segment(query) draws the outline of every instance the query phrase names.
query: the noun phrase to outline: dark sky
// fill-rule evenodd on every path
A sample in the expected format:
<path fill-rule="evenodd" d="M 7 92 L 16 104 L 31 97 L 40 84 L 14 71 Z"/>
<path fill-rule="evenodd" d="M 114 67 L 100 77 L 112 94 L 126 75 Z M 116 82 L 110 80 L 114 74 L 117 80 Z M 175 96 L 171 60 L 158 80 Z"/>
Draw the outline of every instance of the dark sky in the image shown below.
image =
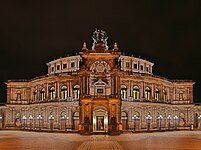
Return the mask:
<path fill-rule="evenodd" d="M 154 63 L 154 74 L 171 79 L 191 79 L 196 82 L 194 89 L 194 102 L 201 102 L 201 97 L 200 93 L 201 89 L 201 3 L 199 0 L 195 1 L 191 0 L 162 0 L 164 1 L 122 0 L 117 1 L 103 0 L 99 1 L 93 0 L 69 0 L 64 2 L 52 1 L 46 1 L 8 0 L 0 0 L 0 66 L 1 70 L 0 75 L 0 101 L 6 101 L 6 87 L 4 82 L 9 79 L 29 79 L 47 73 L 46 63 L 61 56 L 73 55 L 81 50 L 83 42 L 86 41 L 89 49 L 92 47 L 92 34 L 96 27 L 107 31 L 109 47 L 112 50 L 114 42 L 118 42 L 119 49 L 129 55 L 139 56 Z"/>

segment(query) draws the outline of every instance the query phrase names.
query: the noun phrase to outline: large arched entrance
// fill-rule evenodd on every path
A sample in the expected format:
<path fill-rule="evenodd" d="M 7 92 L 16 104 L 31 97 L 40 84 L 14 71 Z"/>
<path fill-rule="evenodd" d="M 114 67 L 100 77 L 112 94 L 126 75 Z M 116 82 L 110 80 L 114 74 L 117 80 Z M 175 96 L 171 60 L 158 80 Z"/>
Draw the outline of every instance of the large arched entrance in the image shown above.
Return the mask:
<path fill-rule="evenodd" d="M 99 131 L 97 132 L 106 131 L 108 130 L 108 113 L 107 109 L 103 106 L 97 106 L 99 107 L 95 107 L 93 111 L 93 132 L 96 132 Z"/>

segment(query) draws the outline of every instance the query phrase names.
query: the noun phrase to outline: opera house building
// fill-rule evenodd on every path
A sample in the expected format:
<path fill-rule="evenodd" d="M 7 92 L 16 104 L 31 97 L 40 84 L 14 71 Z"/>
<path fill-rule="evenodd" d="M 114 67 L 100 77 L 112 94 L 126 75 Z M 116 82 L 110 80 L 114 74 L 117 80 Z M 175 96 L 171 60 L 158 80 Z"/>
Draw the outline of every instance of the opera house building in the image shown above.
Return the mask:
<path fill-rule="evenodd" d="M 114 47 L 109 49 L 107 43 L 108 38 L 105 32 L 101 30 L 95 30 L 92 37 L 93 41 L 92 49 L 88 49 L 85 42 L 78 55 L 60 58 L 47 63 L 48 70 L 47 75 L 41 76 L 28 80 L 9 80 L 6 82 L 7 88 L 7 101 L 5 105 L 0 106 L 0 128 L 9 129 L 18 129 L 42 131 L 76 132 L 80 134 L 92 134 L 104 132 L 112 135 L 117 135 L 127 131 L 132 131 L 136 132 L 141 131 L 169 130 L 190 129 L 190 127 L 200 127 L 201 111 L 201 106 L 193 104 L 193 88 L 194 82 L 190 80 L 171 80 L 159 76 L 153 75 L 153 69 L 154 63 L 137 57 L 129 56 L 125 56 L 118 48 L 117 43 L 114 43 Z"/>

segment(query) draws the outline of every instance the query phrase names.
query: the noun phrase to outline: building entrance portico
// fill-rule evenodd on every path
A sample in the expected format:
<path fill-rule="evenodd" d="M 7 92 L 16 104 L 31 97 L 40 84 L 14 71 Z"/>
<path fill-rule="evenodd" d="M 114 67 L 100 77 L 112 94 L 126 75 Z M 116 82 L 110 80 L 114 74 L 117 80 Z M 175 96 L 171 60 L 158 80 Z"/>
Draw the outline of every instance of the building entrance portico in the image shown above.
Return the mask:
<path fill-rule="evenodd" d="M 98 106 L 94 108 L 93 111 L 93 132 L 95 132 L 99 131 L 99 132 L 103 131 L 107 131 L 108 127 L 108 113 L 107 109 L 103 106 Z"/>

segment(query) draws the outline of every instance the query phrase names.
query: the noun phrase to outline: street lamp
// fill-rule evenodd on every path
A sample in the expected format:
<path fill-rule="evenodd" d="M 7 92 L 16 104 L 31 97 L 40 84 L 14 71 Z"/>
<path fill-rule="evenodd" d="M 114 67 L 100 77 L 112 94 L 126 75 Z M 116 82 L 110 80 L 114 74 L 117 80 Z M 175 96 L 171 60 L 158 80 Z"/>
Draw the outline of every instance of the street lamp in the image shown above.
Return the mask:
<path fill-rule="evenodd" d="M 24 131 L 25 129 L 25 125 L 26 117 L 25 114 L 22 118 L 24 123 Z"/>
<path fill-rule="evenodd" d="M 200 128 L 201 126 L 201 114 L 199 117 L 198 115 L 199 125 L 198 123 L 198 128 Z"/>
<path fill-rule="evenodd" d="M 169 114 L 167 118 L 168 120 L 168 130 L 170 130 L 170 122 L 172 117 L 171 117 Z"/>
<path fill-rule="evenodd" d="M 68 124 L 69 116 L 66 117 L 67 123 L 67 127 L 68 129 Z M 66 131 L 67 131 L 67 130 L 66 129 Z"/>
<path fill-rule="evenodd" d="M 140 118 L 136 115 L 134 115 L 133 117 L 132 115 L 132 120 L 134 120 L 134 127 L 133 132 L 137 131 L 136 130 L 136 123 L 139 119 Z"/>
<path fill-rule="evenodd" d="M 160 114 L 157 118 L 159 121 L 159 130 L 161 130 L 161 121 L 163 120 L 163 116 L 161 115 Z"/>
<path fill-rule="evenodd" d="M 29 117 L 30 127 L 30 131 L 32 128 L 32 122 L 33 118 L 31 114 Z"/>
<path fill-rule="evenodd" d="M 44 118 L 39 114 L 40 115 L 36 118 L 39 120 L 39 131 L 41 131 L 41 120 Z"/>
<path fill-rule="evenodd" d="M 150 123 L 152 119 L 152 117 L 149 113 L 146 118 L 148 125 L 148 133 L 150 130 Z"/>
<path fill-rule="evenodd" d="M 49 116 L 50 124 L 50 130 L 53 131 L 53 124 L 54 116 L 52 114 Z"/>
<path fill-rule="evenodd" d="M 175 129 L 177 129 L 177 124 L 178 116 L 176 114 L 174 117 Z"/>

